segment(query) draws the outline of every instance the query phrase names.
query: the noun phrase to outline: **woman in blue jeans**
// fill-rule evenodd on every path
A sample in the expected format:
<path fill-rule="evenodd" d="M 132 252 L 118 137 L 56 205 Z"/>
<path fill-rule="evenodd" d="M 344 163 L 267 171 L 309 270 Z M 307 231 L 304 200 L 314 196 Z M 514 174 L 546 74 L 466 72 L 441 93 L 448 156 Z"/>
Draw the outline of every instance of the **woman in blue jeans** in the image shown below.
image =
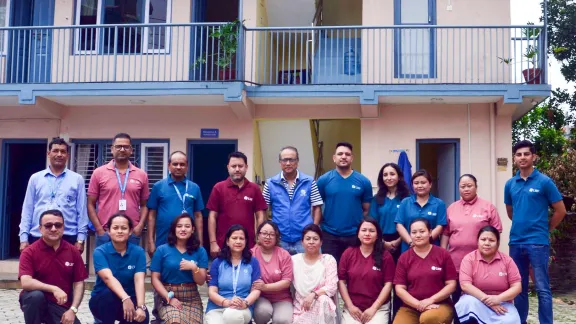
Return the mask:
<path fill-rule="evenodd" d="M 98 247 L 94 251 L 94 266 L 97 276 L 96 283 L 92 292 L 89 304 L 90 309 L 97 322 L 105 324 L 114 324 L 117 320 L 122 324 L 135 322 L 149 324 L 149 315 L 145 303 L 145 288 L 146 260 L 145 251 L 139 246 L 129 242 L 133 227 L 131 220 L 123 214 L 115 214 L 109 220 L 106 227 L 108 231 L 111 241 Z"/>

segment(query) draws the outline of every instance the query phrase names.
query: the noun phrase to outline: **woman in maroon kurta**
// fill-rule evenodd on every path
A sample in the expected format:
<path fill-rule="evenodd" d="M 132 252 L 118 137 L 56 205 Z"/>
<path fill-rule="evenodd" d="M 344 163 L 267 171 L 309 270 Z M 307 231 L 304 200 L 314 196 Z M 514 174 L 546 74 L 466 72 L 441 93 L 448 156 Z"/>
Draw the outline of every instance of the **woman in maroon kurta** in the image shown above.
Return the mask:
<path fill-rule="evenodd" d="M 346 249 L 341 258 L 338 270 L 339 283 L 338 284 L 340 293 L 345 304 L 342 321 L 343 324 L 358 323 L 372 323 L 385 324 L 389 323 L 390 307 L 389 303 L 395 269 L 394 262 L 391 254 L 384 249 L 381 230 L 378 223 L 375 219 L 368 217 L 363 220 L 358 228 L 356 242 L 353 247 Z"/>
<path fill-rule="evenodd" d="M 400 308 L 394 320 L 394 324 L 445 323 L 451 323 L 454 316 L 453 307 L 449 298 L 456 288 L 457 273 L 450 255 L 445 249 L 431 244 L 431 226 L 428 220 L 424 218 L 415 218 L 410 225 L 410 235 L 414 246 L 402 254 L 399 259 L 394 279 L 395 291 L 405 305 Z"/>

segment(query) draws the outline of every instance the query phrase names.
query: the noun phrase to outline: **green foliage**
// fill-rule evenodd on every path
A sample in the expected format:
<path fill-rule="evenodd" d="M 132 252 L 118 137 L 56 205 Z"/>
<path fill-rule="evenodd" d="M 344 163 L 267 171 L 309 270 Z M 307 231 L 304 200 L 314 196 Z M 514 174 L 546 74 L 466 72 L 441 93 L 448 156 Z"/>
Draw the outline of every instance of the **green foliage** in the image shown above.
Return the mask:
<path fill-rule="evenodd" d="M 561 71 L 567 81 L 576 81 L 576 2 L 572 0 L 548 0 L 548 30 L 549 53 L 553 55 L 562 64 Z"/>
<path fill-rule="evenodd" d="M 232 22 L 229 22 L 219 27 L 215 27 L 209 35 L 212 38 L 216 39 L 218 52 L 204 56 L 199 57 L 195 62 L 194 66 L 197 67 L 202 64 L 206 64 L 208 56 L 214 58 L 214 63 L 223 70 L 231 67 L 237 51 L 238 47 L 239 30 L 243 24 L 238 19 Z"/>

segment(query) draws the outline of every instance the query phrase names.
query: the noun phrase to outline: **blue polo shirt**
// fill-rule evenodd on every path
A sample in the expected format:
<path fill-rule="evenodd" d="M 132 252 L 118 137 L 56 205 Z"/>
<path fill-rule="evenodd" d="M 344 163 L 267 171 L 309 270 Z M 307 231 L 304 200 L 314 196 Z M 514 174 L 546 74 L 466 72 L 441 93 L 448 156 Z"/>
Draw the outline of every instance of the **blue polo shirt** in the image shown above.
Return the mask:
<path fill-rule="evenodd" d="M 186 178 L 182 181 L 174 181 L 170 175 L 168 177 L 155 183 L 153 187 L 147 203 L 148 208 L 157 211 L 156 222 L 156 247 L 166 243 L 168 232 L 172 221 L 183 212 L 183 204 L 175 189 L 175 185 L 184 199 L 184 210 L 194 218 L 194 212 L 202 211 L 205 208 L 199 186 Z M 188 183 L 188 189 L 186 192 L 186 183 Z"/>
<path fill-rule="evenodd" d="M 530 244 L 549 245 L 549 206 L 563 199 L 561 194 L 552 180 L 547 176 L 534 169 L 526 180 L 522 179 L 519 172 L 512 178 L 508 180 L 505 186 L 504 197 L 505 204 L 513 207 L 513 214 L 509 245 L 526 244 Z"/>
<path fill-rule="evenodd" d="M 161 274 L 161 281 L 164 283 L 177 284 L 194 282 L 192 271 L 186 270 L 180 270 L 180 263 L 182 260 L 195 261 L 199 268 L 208 269 L 208 256 L 206 250 L 202 247 L 200 247 L 191 253 L 186 252 L 182 253 L 174 246 L 163 244 L 156 249 L 151 262 L 150 269 L 153 272 L 157 272 Z"/>
<path fill-rule="evenodd" d="M 334 235 L 341 236 L 351 236 L 356 235 L 357 228 L 363 218 L 363 212 L 362 203 L 369 203 L 372 199 L 372 186 L 370 180 L 357 171 L 353 171 L 347 178 L 342 177 L 335 168 L 320 177 L 317 182 L 318 189 L 324 201 L 324 207 L 322 223 L 322 230 Z"/>
<path fill-rule="evenodd" d="M 375 198 L 372 200 L 369 213 L 371 217 L 375 218 L 378 222 L 382 230 L 383 234 L 395 234 L 397 233 L 395 220 L 402 200 L 398 195 L 392 199 L 386 197 L 383 205 L 378 205 Z"/>
<path fill-rule="evenodd" d="M 402 224 L 410 234 L 410 223 L 415 219 L 420 217 L 425 218 L 430 222 L 432 229 L 439 225 L 443 226 L 447 226 L 446 205 L 442 200 L 432 195 L 430 195 L 426 204 L 422 206 L 417 202 L 416 195 L 412 195 L 402 200 L 395 221 L 396 224 Z M 402 252 L 408 250 L 409 246 L 403 240 L 402 245 Z M 434 244 L 439 245 L 439 240 L 438 238 Z"/>
<path fill-rule="evenodd" d="M 216 258 L 212 264 L 210 270 L 211 279 L 208 284 L 209 287 L 214 286 L 218 288 L 218 294 L 227 299 L 234 297 L 233 288 L 233 267 L 230 262 L 221 258 Z M 235 271 L 240 266 L 237 285 L 236 296 L 245 299 L 250 293 L 252 285 L 256 280 L 261 279 L 261 275 L 259 263 L 255 257 L 252 257 L 250 262 L 248 263 L 241 262 L 238 266 L 234 267 Z M 223 308 L 219 305 L 218 305 L 209 300 L 206 310 L 207 314 L 210 310 Z M 253 311 L 254 305 L 250 306 L 250 310 Z"/>
<path fill-rule="evenodd" d="M 113 275 L 120 283 L 127 294 L 131 296 L 135 296 L 134 275 L 139 272 L 146 272 L 146 257 L 144 249 L 139 246 L 132 243 L 128 243 L 126 251 L 123 256 L 114 249 L 112 242 L 108 242 L 96 248 L 93 255 L 94 267 L 96 273 L 104 269 L 110 269 Z M 107 287 L 103 280 L 98 275 L 91 296 L 95 296 L 106 289 Z"/>

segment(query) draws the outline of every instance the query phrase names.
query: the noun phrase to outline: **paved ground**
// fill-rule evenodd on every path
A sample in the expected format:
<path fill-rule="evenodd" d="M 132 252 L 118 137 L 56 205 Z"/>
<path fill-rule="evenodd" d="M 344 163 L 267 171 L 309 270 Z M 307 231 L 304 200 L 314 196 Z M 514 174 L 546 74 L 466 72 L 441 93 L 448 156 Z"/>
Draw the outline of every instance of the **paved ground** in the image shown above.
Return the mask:
<path fill-rule="evenodd" d="M 0 289 L 0 324 L 24 324 L 23 316 L 19 307 L 18 298 L 19 290 L 6 290 Z M 554 302 L 554 324 L 561 324 L 576 323 L 576 306 L 563 304 Z M 93 318 L 88 308 L 89 292 L 87 292 L 79 309 L 78 316 L 81 323 L 93 323 Z M 528 323 L 534 324 L 538 324 L 537 315 L 537 298 L 531 296 L 530 301 L 531 310 Z M 152 293 L 146 293 L 146 302 L 148 307 L 152 307 L 153 303 L 152 298 Z M 203 298 L 204 306 L 206 306 L 207 298 L 203 293 Z"/>

